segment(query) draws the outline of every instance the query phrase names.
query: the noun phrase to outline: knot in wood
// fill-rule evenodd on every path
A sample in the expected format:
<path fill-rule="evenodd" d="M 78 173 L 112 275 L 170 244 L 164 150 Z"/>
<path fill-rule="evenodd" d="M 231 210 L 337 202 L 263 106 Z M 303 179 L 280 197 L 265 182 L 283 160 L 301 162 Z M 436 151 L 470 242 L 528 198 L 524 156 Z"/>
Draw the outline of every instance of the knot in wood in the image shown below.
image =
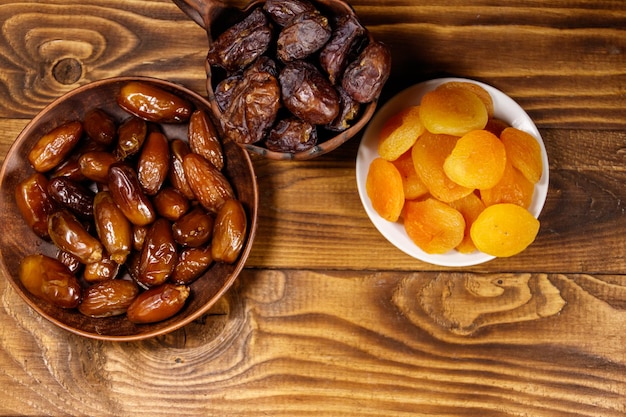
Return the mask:
<path fill-rule="evenodd" d="M 62 84 L 68 85 L 76 83 L 80 79 L 82 75 L 82 65 L 77 59 L 73 58 L 65 58 L 60 60 L 54 65 L 52 70 L 52 74 L 55 80 Z"/>

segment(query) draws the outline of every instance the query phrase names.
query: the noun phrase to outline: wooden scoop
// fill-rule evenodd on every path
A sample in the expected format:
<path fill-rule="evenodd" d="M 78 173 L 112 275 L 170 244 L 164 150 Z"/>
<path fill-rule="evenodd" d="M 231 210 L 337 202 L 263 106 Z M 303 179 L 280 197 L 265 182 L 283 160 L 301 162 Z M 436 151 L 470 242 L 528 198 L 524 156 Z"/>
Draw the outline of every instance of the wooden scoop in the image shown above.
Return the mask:
<path fill-rule="evenodd" d="M 207 32 L 209 48 L 216 37 L 228 27 L 239 20 L 254 7 L 264 4 L 265 0 L 253 0 L 243 8 L 238 8 L 220 0 L 172 0 L 178 7 Z M 308 160 L 332 151 L 355 135 L 369 122 L 377 106 L 377 99 L 362 107 L 359 119 L 353 122 L 349 128 L 319 143 L 312 148 L 305 151 L 293 153 L 272 151 L 258 144 L 241 144 L 247 151 L 275 160 Z M 326 16 L 335 15 L 355 14 L 354 9 L 348 4 L 341 0 L 311 0 Z M 215 116 L 221 117 L 221 111 L 214 95 L 214 85 L 216 80 L 212 80 L 212 71 L 207 61 L 206 66 L 207 80 L 206 85 L 209 101 Z"/>

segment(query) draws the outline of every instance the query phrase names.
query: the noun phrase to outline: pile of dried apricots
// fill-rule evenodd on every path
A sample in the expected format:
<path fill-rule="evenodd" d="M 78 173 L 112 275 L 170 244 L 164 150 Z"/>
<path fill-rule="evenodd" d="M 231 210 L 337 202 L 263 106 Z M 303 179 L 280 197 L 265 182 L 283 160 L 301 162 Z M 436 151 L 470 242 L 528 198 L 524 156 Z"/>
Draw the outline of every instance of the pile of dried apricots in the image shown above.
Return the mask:
<path fill-rule="evenodd" d="M 381 129 L 378 144 L 379 156 L 370 163 L 366 183 L 366 190 L 375 211 L 383 218 L 392 222 L 401 221 L 412 241 L 425 252 L 431 254 L 442 254 L 455 249 L 461 253 L 470 253 L 477 250 L 496 257 L 508 257 L 521 252 L 534 241 L 539 230 L 539 222 L 528 210 L 532 200 L 535 184 L 540 180 L 543 168 L 540 144 L 533 136 L 494 117 L 494 106 L 489 92 L 479 85 L 467 82 L 450 81 L 423 95 L 420 105 L 410 106 L 389 118 Z"/>

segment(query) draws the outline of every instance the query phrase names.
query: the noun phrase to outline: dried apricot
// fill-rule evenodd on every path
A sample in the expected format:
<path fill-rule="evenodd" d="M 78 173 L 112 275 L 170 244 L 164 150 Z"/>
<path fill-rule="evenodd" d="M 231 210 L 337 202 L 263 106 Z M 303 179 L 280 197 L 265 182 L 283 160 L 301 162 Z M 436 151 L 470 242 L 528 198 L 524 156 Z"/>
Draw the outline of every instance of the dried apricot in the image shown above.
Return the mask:
<path fill-rule="evenodd" d="M 470 232 L 473 242 L 479 250 L 487 254 L 498 257 L 508 257 L 518 254 L 528 247 L 535 239 L 539 230 L 540 222 L 527 210 L 517 205 L 507 203 L 493 205 L 486 208 L 472 224 Z"/>
<path fill-rule="evenodd" d="M 534 184 L 540 180 L 543 168 L 541 150 L 539 143 L 533 136 L 526 132 L 516 128 L 510 127 L 502 131 L 500 138 L 505 147 L 508 157 L 515 168 L 519 169 L 522 174 L 530 181 Z"/>
<path fill-rule="evenodd" d="M 488 118 L 487 110 L 483 102 L 475 93 L 465 88 L 438 88 L 425 94 L 422 99 L 419 111 L 421 120 L 425 128 L 432 133 L 439 134 L 445 134 L 457 136 L 461 136 L 473 130 L 482 129 L 486 126 Z"/>
<path fill-rule="evenodd" d="M 399 158 L 392 162 L 396 167 L 402 176 L 405 199 L 410 200 L 415 199 L 428 193 L 428 189 L 416 173 L 413 161 L 411 151 L 409 150 L 399 157 Z"/>
<path fill-rule="evenodd" d="M 521 174 L 521 172 L 512 166 L 507 159 L 505 170 L 501 180 L 493 188 L 480 190 L 480 196 L 485 205 L 489 206 L 500 203 L 510 203 L 518 205 L 527 209 L 531 204 L 534 191 L 534 184 Z"/>
<path fill-rule="evenodd" d="M 493 187 L 499 182 L 503 175 L 507 158 L 506 151 L 503 144 L 496 136 L 485 130 L 475 130 L 468 133 L 459 139 L 450 154 L 445 160 L 443 167 L 445 174 L 454 182 L 465 187 L 476 189 L 485 189 Z"/>
<path fill-rule="evenodd" d="M 440 134 L 433 134 L 427 131 L 425 131 L 412 148 L 412 156 L 415 169 L 422 182 L 425 184 L 432 196 L 444 202 L 454 201 L 471 193 L 474 189 L 462 186 L 454 182 L 445 174 L 443 166 L 445 160 L 455 147 L 458 138 L 453 136 Z"/>
<path fill-rule="evenodd" d="M 464 88 L 475 93 L 485 106 L 486 110 L 487 110 L 488 118 L 492 118 L 494 114 L 494 106 L 492 97 L 486 89 L 479 85 L 474 83 L 457 81 L 451 81 L 443 84 L 436 88 Z"/>
<path fill-rule="evenodd" d="M 463 239 L 465 226 L 465 221 L 461 213 L 451 207 L 447 204 L 433 198 L 429 198 L 425 200 L 407 201 L 404 213 L 404 225 L 407 233 L 411 240 L 419 247 L 427 253 L 432 254 L 443 254 L 453 249 L 459 245 Z"/>
<path fill-rule="evenodd" d="M 405 200 L 404 195 L 403 184 L 401 175 L 397 168 L 390 162 L 382 158 L 376 158 L 370 164 L 366 181 L 366 192 L 371 201 L 372 206 L 377 213 L 386 220 L 394 222 L 398 220 Z"/>
<path fill-rule="evenodd" d="M 413 145 L 424 130 L 424 126 L 421 122 L 419 115 L 419 106 L 411 106 L 401 111 L 387 120 L 383 126 L 379 135 L 378 150 L 379 155 L 383 158 L 390 161 L 394 161 L 413 146 Z"/>
<path fill-rule="evenodd" d="M 465 223 L 464 237 L 460 244 L 455 247 L 460 253 L 470 253 L 476 250 L 476 247 L 471 238 L 470 233 L 471 226 L 478 216 L 485 208 L 485 206 L 481 199 L 474 193 L 472 193 L 467 196 L 453 202 L 449 203 L 451 207 L 459 211 L 463 216 Z"/>

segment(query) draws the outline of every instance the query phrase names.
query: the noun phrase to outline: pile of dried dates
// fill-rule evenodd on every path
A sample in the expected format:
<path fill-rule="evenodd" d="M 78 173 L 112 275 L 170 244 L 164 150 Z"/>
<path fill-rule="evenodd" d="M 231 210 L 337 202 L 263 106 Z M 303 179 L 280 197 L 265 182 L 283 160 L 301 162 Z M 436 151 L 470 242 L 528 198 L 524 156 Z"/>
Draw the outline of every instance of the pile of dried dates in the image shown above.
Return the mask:
<path fill-rule="evenodd" d="M 56 258 L 39 253 L 26 256 L 21 262 L 19 277 L 25 288 L 34 295 L 60 308 L 73 308 L 90 317 L 107 317 L 125 314 L 132 323 L 149 323 L 165 320 L 180 311 L 190 294 L 190 283 L 199 278 L 215 262 L 233 263 L 237 260 L 247 235 L 247 215 L 230 182 L 223 172 L 225 161 L 221 142 L 208 115 L 181 97 L 148 83 L 132 81 L 122 86 L 116 99 L 118 104 L 129 116 L 118 121 L 98 107 L 90 110 L 81 121 L 68 121 L 39 138 L 27 156 L 35 172 L 20 183 L 16 190 L 17 205 L 26 222 L 39 237 L 54 244 L 58 249 Z M 167 123 L 187 123 L 188 140 L 167 137 L 160 127 Z"/>
<path fill-rule="evenodd" d="M 214 74 L 217 70 L 223 74 L 216 82 L 214 94 L 221 112 L 219 119 L 225 136 L 239 143 L 249 144 L 258 143 L 273 151 L 292 153 L 304 151 L 316 145 L 322 135 L 320 131 L 337 133 L 346 130 L 359 118 L 361 106 L 377 99 L 390 73 L 391 57 L 389 49 L 382 43 L 371 39 L 366 29 L 353 13 L 342 15 L 325 15 L 308 0 L 268 0 L 253 9 L 240 21 L 222 32 L 211 45 L 206 59 Z"/>

